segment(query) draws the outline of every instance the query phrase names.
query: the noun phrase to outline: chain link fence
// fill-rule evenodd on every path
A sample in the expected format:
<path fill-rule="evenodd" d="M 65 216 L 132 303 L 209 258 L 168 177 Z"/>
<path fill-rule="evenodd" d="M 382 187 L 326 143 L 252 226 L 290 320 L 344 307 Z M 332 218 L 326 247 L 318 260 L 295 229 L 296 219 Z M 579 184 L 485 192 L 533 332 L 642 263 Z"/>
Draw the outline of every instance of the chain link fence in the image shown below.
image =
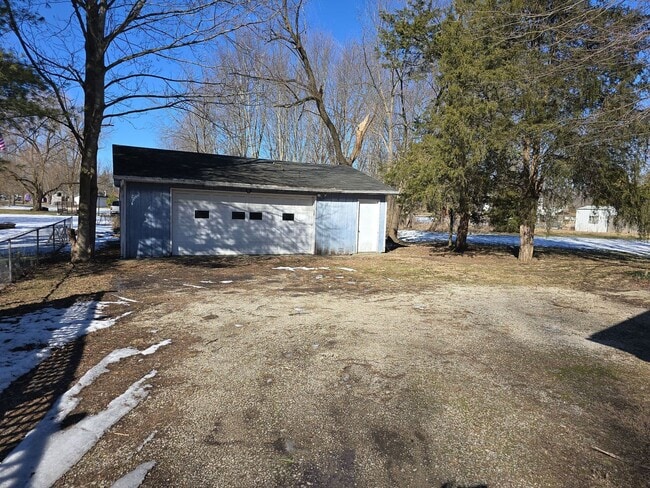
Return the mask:
<path fill-rule="evenodd" d="M 68 229 L 72 227 L 72 216 L 49 225 L 38 227 L 14 236 L 0 240 L 0 284 L 11 283 L 26 273 L 29 269 L 38 264 L 39 260 L 46 256 L 58 252 L 68 244 Z"/>

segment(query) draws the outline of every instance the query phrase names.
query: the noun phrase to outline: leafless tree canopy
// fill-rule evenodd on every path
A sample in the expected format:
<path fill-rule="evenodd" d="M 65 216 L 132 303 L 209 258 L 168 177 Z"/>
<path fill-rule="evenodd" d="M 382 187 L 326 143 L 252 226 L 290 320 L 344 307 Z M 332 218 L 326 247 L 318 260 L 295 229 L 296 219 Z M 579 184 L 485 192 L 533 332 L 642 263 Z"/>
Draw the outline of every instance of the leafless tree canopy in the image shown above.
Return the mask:
<path fill-rule="evenodd" d="M 408 142 L 413 121 L 423 113 L 434 88 L 429 78 L 408 79 L 398 67 L 388 67 L 379 55 L 377 31 L 380 23 L 375 5 L 369 7 L 363 39 L 341 44 L 329 35 L 309 27 L 304 20 L 301 1 L 278 1 L 273 6 L 278 12 L 266 23 L 240 31 L 231 37 L 232 43 L 219 46 L 214 52 L 213 67 L 203 69 L 204 83 L 195 100 L 185 104 L 164 133 L 167 146 L 186 150 L 224 153 L 255 157 L 260 156 L 319 164 L 352 164 L 368 173 L 378 174 L 383 164 L 389 163 Z"/>
<path fill-rule="evenodd" d="M 52 4 L 48 1 L 1 0 L 9 15 L 9 25 L 24 55 L 53 92 L 60 106 L 63 121 L 74 135 L 81 155 L 78 246 L 72 260 L 89 260 L 94 252 L 95 232 L 95 212 L 97 189 L 97 154 L 102 126 L 111 119 L 150 110 L 177 106 L 190 94 L 186 88 L 195 80 L 191 73 L 206 55 L 201 49 L 207 43 L 231 34 L 238 29 L 258 21 L 255 1 L 200 0 L 192 1 L 168 0 L 74 0 Z M 75 114 L 81 112 L 81 125 L 75 124 Z M 23 16 L 24 11 L 29 11 L 31 16 Z"/>

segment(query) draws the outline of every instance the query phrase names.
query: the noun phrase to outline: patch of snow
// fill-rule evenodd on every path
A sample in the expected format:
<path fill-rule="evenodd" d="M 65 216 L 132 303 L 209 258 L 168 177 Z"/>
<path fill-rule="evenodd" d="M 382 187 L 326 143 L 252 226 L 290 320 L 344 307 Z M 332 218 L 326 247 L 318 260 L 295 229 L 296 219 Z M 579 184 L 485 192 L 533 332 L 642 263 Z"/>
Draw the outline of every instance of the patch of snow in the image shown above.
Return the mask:
<path fill-rule="evenodd" d="M 214 282 L 210 280 L 202 280 L 198 282 L 201 282 L 199 283 L 206 284 L 213 284 Z"/>
<path fill-rule="evenodd" d="M 153 440 L 156 435 L 158 431 L 154 430 L 136 449 L 136 452 L 140 452 L 146 445 L 147 444 Z"/>
<path fill-rule="evenodd" d="M 535 247 L 588 251 L 601 251 L 625 253 L 643 257 L 650 257 L 650 243 L 636 240 L 577 237 L 554 237 L 534 237 L 534 243 Z M 489 234 L 468 235 L 467 241 L 471 244 L 496 245 L 513 247 L 519 245 L 519 235 Z M 448 233 L 442 233 L 408 230 L 398 232 L 399 239 L 411 243 L 448 242 Z"/>
<path fill-rule="evenodd" d="M 134 469 L 134 470 L 118 480 L 113 484 L 111 488 L 136 488 L 140 486 L 143 482 L 146 476 L 151 469 L 156 465 L 156 461 L 150 461 L 141 464 Z"/>
<path fill-rule="evenodd" d="M 244 327 L 244 325 L 242 324 L 234 324 L 234 327 L 239 328 Z"/>
<path fill-rule="evenodd" d="M 53 349 L 64 345 L 94 331 L 110 327 L 130 312 L 111 318 L 103 315 L 108 302 L 89 301 L 79 301 L 67 308 L 47 307 L 16 317 L 7 316 L 0 318 L 0 393 L 9 386 L 15 379 L 28 372 L 52 354 Z M 112 302 L 127 305 L 126 302 Z"/>
<path fill-rule="evenodd" d="M 187 284 L 182 284 L 182 286 L 195 288 L 200 289 L 204 289 L 207 287 L 197 285 Z"/>
<path fill-rule="evenodd" d="M 223 280 L 218 283 L 225 284 L 229 284 L 233 283 L 233 280 Z"/>
<path fill-rule="evenodd" d="M 153 354 L 154 353 L 160 348 L 164 346 L 168 345 L 172 343 L 171 339 L 168 339 L 164 340 L 159 343 L 153 345 L 146 349 L 142 351 L 140 351 L 140 354 L 144 356 Z"/>
<path fill-rule="evenodd" d="M 349 272 L 356 272 L 356 270 L 351 268 L 345 267 L 339 267 L 336 269 L 338 269 Z"/>
<path fill-rule="evenodd" d="M 290 267 L 283 266 L 279 267 L 271 268 L 274 270 L 284 270 L 293 272 L 298 271 L 304 271 L 325 270 L 329 270 L 329 267 Z"/>
<path fill-rule="evenodd" d="M 118 299 L 122 301 L 133 303 L 137 303 L 137 300 L 131 299 L 125 297 L 117 296 Z"/>
<path fill-rule="evenodd" d="M 81 399 L 77 397 L 81 390 L 90 385 L 100 376 L 109 371 L 108 366 L 129 357 L 139 354 L 140 350 L 133 348 L 121 348 L 113 351 L 106 356 L 97 364 L 85 373 L 76 384 L 62 395 L 57 402 L 56 406 L 49 412 L 56 410 L 54 421 L 57 423 L 62 422 L 78 405 Z M 50 420 L 48 415 L 40 423 L 46 423 Z M 37 431 L 41 424 L 36 428 Z"/>
<path fill-rule="evenodd" d="M 19 486 L 50 487 L 85 455 L 93 447 L 103 434 L 147 397 L 150 386 L 146 382 L 157 374 L 155 369 L 130 386 L 124 393 L 111 401 L 105 410 L 97 414 L 86 417 L 66 430 L 59 430 L 59 424 L 52 419 L 58 412 L 58 406 L 54 406 L 48 414 L 3 461 L 0 465 L 0 488 L 6 488 Z"/>

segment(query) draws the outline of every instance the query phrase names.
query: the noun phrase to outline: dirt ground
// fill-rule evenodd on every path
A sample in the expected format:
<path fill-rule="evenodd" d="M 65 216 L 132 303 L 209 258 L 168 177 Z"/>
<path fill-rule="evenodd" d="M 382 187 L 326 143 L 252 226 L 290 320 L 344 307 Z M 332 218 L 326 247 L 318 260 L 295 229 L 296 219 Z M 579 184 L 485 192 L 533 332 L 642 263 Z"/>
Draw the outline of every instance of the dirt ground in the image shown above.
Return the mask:
<path fill-rule="evenodd" d="M 132 313 L 107 330 L 95 332 L 43 365 L 41 369 L 75 366 L 56 388 L 60 392 L 115 348 L 130 346 L 142 348 L 169 338 L 173 342 L 150 356 L 129 358 L 110 367 L 111 371 L 82 392 L 82 400 L 67 424 L 100 411 L 131 384 L 155 368 L 149 397 L 105 434 L 94 447 L 56 486 L 108 486 L 146 460 L 157 462 L 142 486 L 282 487 L 287 486 L 342 487 L 610 487 L 650 485 L 650 261 L 601 255 L 542 253 L 529 265 L 520 265 L 508 250 L 475 250 L 461 257 L 438 247 L 412 246 L 381 255 L 334 257 L 240 257 L 119 261 L 113 248 L 92 265 L 56 263 L 0 293 L 0 314 L 9 315 L 57 301 L 65 302 L 91 296 L 109 300 L 128 297 Z M 16 382 L 0 405 L 0 412 L 33 416 L 35 399 L 28 396 L 33 375 Z M 123 303 L 108 311 L 116 316 L 124 312 Z M 38 394 L 52 404 L 55 387 L 48 394 Z"/>

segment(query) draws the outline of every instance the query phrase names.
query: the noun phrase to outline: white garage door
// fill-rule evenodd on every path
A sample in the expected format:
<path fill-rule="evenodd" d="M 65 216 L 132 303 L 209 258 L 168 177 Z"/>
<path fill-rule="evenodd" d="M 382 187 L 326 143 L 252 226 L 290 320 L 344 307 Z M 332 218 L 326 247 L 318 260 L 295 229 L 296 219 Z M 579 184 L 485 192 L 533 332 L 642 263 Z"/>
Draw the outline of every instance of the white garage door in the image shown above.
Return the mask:
<path fill-rule="evenodd" d="M 284 195 L 201 191 L 193 190 L 173 190 L 172 243 L 172 251 L 174 255 L 276 254 L 312 254 L 314 250 L 314 198 L 309 196 L 290 196 Z"/>
<path fill-rule="evenodd" d="M 379 225 L 380 221 L 380 205 L 378 200 L 359 200 L 359 206 L 358 229 L 358 244 L 357 249 L 359 253 L 366 252 L 378 252 L 379 236 L 380 229 Z"/>

